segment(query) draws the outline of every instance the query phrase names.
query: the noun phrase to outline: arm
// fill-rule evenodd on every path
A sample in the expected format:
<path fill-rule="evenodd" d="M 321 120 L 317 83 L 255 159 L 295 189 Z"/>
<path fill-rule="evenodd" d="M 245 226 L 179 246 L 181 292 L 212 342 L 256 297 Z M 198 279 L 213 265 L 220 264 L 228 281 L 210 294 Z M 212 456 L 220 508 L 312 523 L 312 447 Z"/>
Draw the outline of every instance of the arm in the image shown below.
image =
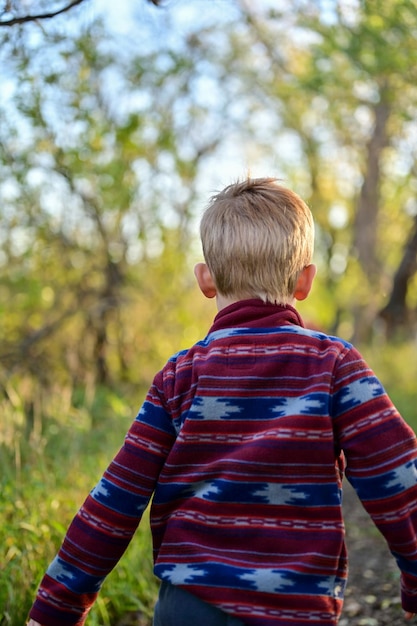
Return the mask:
<path fill-rule="evenodd" d="M 127 547 L 138 525 L 153 492 L 158 477 L 175 437 L 170 418 L 162 406 L 155 388 L 151 388 L 143 407 L 128 432 L 123 446 L 83 504 L 70 526 L 58 554 L 49 567 L 42 581 L 34 604 L 30 612 L 31 626 L 55 626 L 59 623 L 78 626 L 83 624 L 105 578 L 117 563 Z"/>
<path fill-rule="evenodd" d="M 347 461 L 346 475 L 355 489 L 365 508 L 384 537 L 401 571 L 402 604 L 408 620 L 417 612 L 417 443 L 415 434 L 402 418 L 390 400 L 381 384 L 356 350 L 350 349 L 338 363 L 335 373 L 332 411 L 336 439 L 343 450 Z"/>

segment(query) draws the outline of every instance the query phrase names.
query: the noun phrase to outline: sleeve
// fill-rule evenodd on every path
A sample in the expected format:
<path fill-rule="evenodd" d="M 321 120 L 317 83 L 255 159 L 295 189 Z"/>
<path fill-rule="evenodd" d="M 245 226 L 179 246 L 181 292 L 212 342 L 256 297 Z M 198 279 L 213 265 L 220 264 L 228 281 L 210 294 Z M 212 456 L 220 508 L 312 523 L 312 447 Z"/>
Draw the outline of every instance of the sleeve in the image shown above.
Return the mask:
<path fill-rule="evenodd" d="M 354 348 L 350 348 L 340 359 L 335 376 L 332 410 L 336 437 L 346 459 L 346 476 L 356 491 L 364 507 L 385 539 L 401 571 L 402 606 L 406 611 L 417 612 L 417 449 L 416 436 L 411 428 L 400 415 L 377 378 Z"/>
<path fill-rule="evenodd" d="M 161 401 L 157 387 L 154 382 L 138 415 L 127 433 L 124 444 L 78 512 L 72 522 L 57 555 L 49 567 L 41 583 L 29 616 L 44 626 L 79 626 L 83 624 L 105 578 L 118 562 L 131 540 L 154 490 L 160 472 L 176 436 L 170 418 Z"/>

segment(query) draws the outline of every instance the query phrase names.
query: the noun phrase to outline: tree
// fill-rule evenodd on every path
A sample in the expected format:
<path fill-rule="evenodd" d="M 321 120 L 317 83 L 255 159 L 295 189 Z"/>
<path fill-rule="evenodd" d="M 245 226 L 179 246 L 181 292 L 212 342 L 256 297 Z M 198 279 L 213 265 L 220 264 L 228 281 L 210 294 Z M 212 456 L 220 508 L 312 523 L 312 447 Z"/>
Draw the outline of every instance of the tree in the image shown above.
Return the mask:
<path fill-rule="evenodd" d="M 86 387 L 118 381 L 150 380 L 153 370 L 195 323 L 187 306 L 193 276 L 185 268 L 194 252 L 196 206 L 208 194 L 207 171 L 222 185 L 244 173 L 243 163 L 259 162 L 263 172 L 276 173 L 310 202 L 317 222 L 317 260 L 320 270 L 317 285 L 304 310 L 313 323 L 348 337 L 367 337 L 402 259 L 399 243 L 414 217 L 406 211 L 415 185 L 409 139 L 415 126 L 415 54 L 412 31 L 417 12 L 407 0 L 399 0 L 386 6 L 369 0 L 349 14 L 349 3 L 339 1 L 330 17 L 306 1 L 280 11 L 242 3 L 223 19 L 193 21 L 181 38 L 173 36 L 175 10 L 158 13 L 158 38 L 149 35 L 146 46 L 117 46 L 99 24 L 72 38 L 67 33 L 30 31 L 4 65 L 20 82 L 3 105 L 0 139 L 2 147 L 0 193 L 2 200 L 1 302 L 14 302 L 0 333 L 1 354 L 8 371 L 24 370 L 49 385 L 53 377 Z M 389 55 L 383 54 L 390 41 Z"/>
<path fill-rule="evenodd" d="M 412 113 L 416 105 L 415 78 L 416 49 L 414 34 L 417 23 L 417 9 L 414 3 L 406 0 L 384 3 L 377 0 L 366 0 L 353 9 L 349 3 L 340 0 L 325 10 L 319 4 L 301 1 L 287 9 L 262 10 L 245 1 L 247 31 L 234 37 L 236 50 L 230 62 L 235 75 L 256 86 L 253 93 L 258 99 L 252 110 L 269 112 L 276 119 L 275 128 L 268 128 L 268 136 L 262 145 L 271 150 L 271 135 L 274 139 L 272 148 L 282 168 L 282 160 L 277 152 L 290 141 L 294 153 L 284 167 L 290 180 L 302 189 L 313 207 L 318 227 L 318 248 L 322 286 L 335 297 L 344 313 L 335 311 L 333 330 L 338 331 L 338 320 L 351 316 L 351 339 L 367 340 L 387 288 L 388 277 L 393 275 L 398 248 L 398 223 L 410 231 L 410 219 L 404 208 L 413 196 L 413 159 L 409 158 L 410 142 L 405 139 L 416 123 Z M 250 131 L 259 138 L 256 128 L 249 121 Z M 396 159 L 406 169 L 400 172 L 396 166 Z M 332 221 L 343 225 L 333 228 Z M 257 56 L 249 60 L 254 49 Z M 242 98 L 246 87 L 242 82 Z M 386 227 L 394 222 L 395 228 Z"/>
<path fill-rule="evenodd" d="M 117 52 L 99 44 L 106 38 L 99 24 L 74 40 L 54 38 L 53 56 L 42 40 L 42 47 L 20 52 L 19 84 L 13 96 L 14 117 L 4 111 L 2 187 L 4 210 L 0 216 L 4 234 L 2 283 L 6 301 L 15 302 L 0 337 L 2 361 L 9 372 L 26 371 L 46 386 L 57 380 L 75 387 L 110 385 L 116 379 L 134 382 L 147 381 L 169 352 L 178 348 L 178 337 L 192 311 L 187 312 L 190 271 L 186 266 L 191 246 L 192 208 L 197 196 L 196 186 L 200 164 L 217 146 L 226 118 L 206 137 L 200 127 L 208 113 L 202 107 L 196 115 L 192 86 L 199 57 L 161 50 L 152 55 L 136 56 L 125 62 Z M 166 324 L 168 303 L 174 309 Z M 151 342 L 155 327 L 160 340 Z"/>

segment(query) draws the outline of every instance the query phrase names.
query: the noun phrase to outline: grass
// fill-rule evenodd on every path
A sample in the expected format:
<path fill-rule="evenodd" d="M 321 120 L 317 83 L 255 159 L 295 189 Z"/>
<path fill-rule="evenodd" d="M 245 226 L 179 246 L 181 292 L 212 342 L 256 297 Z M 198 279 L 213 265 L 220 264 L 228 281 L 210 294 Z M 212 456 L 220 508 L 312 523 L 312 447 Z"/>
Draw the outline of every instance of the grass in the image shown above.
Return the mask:
<path fill-rule="evenodd" d="M 47 566 L 60 545 L 67 527 L 82 502 L 120 446 L 136 410 L 121 395 L 102 389 L 89 399 L 82 394 L 66 389 L 49 390 L 47 397 L 29 381 L 20 379 L 3 383 L 7 393 L 0 402 L 1 420 L 0 437 L 0 626 L 20 626 L 24 624 L 39 582 Z M 157 583 L 152 572 L 151 541 L 147 519 L 144 519 L 133 541 L 119 564 L 107 579 L 88 619 L 89 626 L 110 626 L 118 623 L 122 616 L 130 611 L 141 611 L 150 617 L 157 590 Z M 405 419 L 417 430 L 417 385 L 417 363 L 414 344 L 381 347 L 376 345 L 362 349 L 362 353 L 384 385 Z"/>
<path fill-rule="evenodd" d="M 416 353 L 417 347 L 415 342 L 410 341 L 409 343 L 400 344 L 382 345 L 376 343 L 371 346 L 364 347 L 361 351 L 370 366 L 381 381 L 390 397 L 403 417 L 417 433 L 417 360 Z"/>
<path fill-rule="evenodd" d="M 4 417 L 0 433 L 0 508 L 2 520 L 0 527 L 0 626 L 21 626 L 25 621 L 43 573 L 60 545 L 68 525 L 84 499 L 122 443 L 124 435 L 133 417 L 131 408 L 115 395 L 108 392 L 95 399 L 95 405 L 87 408 L 81 404 L 77 409 L 64 401 L 62 391 L 49 398 L 45 415 L 32 419 L 29 431 L 19 393 L 9 388 L 9 398 L 0 405 Z M 158 584 L 153 576 L 150 533 L 146 514 L 134 539 L 119 564 L 108 577 L 88 619 L 89 626 L 109 626 L 116 623 L 121 616 L 130 611 L 140 610 L 146 615 L 151 615 Z"/>

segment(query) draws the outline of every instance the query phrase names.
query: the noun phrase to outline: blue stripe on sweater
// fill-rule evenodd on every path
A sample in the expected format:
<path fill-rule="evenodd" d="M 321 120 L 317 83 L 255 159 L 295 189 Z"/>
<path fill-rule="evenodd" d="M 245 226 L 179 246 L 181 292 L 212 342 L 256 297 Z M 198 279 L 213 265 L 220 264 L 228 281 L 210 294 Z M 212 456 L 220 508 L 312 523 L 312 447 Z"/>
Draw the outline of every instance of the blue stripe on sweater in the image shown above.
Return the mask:
<path fill-rule="evenodd" d="M 349 480 L 355 489 L 360 499 L 367 501 L 388 498 L 401 493 L 417 485 L 417 461 L 413 460 L 391 471 L 383 473 L 377 476 L 360 478 L 353 476 L 349 476 Z"/>
<path fill-rule="evenodd" d="M 241 568 L 222 563 L 215 563 L 211 562 L 198 564 L 157 564 L 155 568 L 155 574 L 161 579 L 176 585 L 205 585 L 215 587 L 231 587 L 270 593 L 322 595 L 342 598 L 345 581 L 336 577 L 308 574 L 302 574 L 284 569 L 262 568 Z"/>
<path fill-rule="evenodd" d="M 114 484 L 103 477 L 90 493 L 93 499 L 110 509 L 117 512 L 122 511 L 124 515 L 136 518 L 142 514 L 148 504 L 149 498 L 135 494 Z"/>
<path fill-rule="evenodd" d="M 84 572 L 80 569 L 64 561 L 57 556 L 50 565 L 47 571 L 48 576 L 60 583 L 72 591 L 78 593 L 95 593 L 99 591 L 104 578 L 90 575 Z"/>
<path fill-rule="evenodd" d="M 340 494 L 336 484 L 286 484 L 263 482 L 243 482 L 220 479 L 211 479 L 188 485 L 179 483 L 159 484 L 157 488 L 154 501 L 158 503 L 193 497 L 199 499 L 220 503 L 255 504 L 306 506 L 340 506 Z"/>
<path fill-rule="evenodd" d="M 207 419 L 211 420 L 224 419 L 232 419 L 244 420 L 249 419 L 268 420 L 279 417 L 298 415 L 324 416 L 328 414 L 328 394 L 320 393 L 310 393 L 299 397 L 249 397 L 245 398 L 233 397 L 223 398 L 208 396 L 194 398 L 192 406 L 183 416 L 187 419 Z"/>

